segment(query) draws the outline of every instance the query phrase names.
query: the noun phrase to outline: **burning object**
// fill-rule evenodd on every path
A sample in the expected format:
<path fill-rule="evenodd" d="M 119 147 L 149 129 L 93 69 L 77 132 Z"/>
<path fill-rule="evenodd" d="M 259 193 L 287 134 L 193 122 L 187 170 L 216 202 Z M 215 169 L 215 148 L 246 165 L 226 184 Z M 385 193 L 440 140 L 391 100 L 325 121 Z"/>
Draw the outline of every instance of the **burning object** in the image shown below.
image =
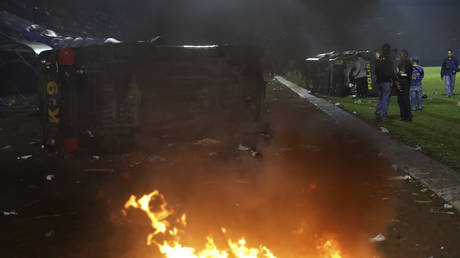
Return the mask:
<path fill-rule="evenodd" d="M 157 246 L 161 254 L 168 258 L 228 258 L 226 257 L 249 258 L 266 257 L 273 258 L 278 257 L 267 246 L 261 245 L 258 247 L 250 247 L 244 237 L 236 241 L 233 240 L 228 236 L 226 228 L 221 227 L 221 235 L 218 239 L 225 239 L 225 248 L 222 243 L 217 245 L 215 239 L 211 234 L 207 235 L 205 247 L 200 249 L 186 245 L 183 240 L 185 238 L 187 225 L 187 215 L 184 213 L 178 216 L 173 209 L 169 208 L 165 198 L 158 190 L 154 191 L 139 198 L 132 194 L 124 206 L 123 214 L 127 216 L 127 209 L 137 209 L 142 211 L 149 219 L 153 232 L 147 235 L 146 244 Z M 326 258 L 343 258 L 339 244 L 334 237 L 325 237 L 318 239 L 316 247 L 317 257 Z"/>
<path fill-rule="evenodd" d="M 163 195 L 157 189 L 149 194 L 143 196 L 139 199 L 132 195 L 123 207 L 126 209 L 133 208 L 142 210 L 147 215 L 151 222 L 151 226 L 154 231 L 147 236 L 147 245 L 156 245 L 162 254 L 169 258 L 177 257 L 184 258 L 207 257 L 226 258 L 231 254 L 235 257 L 276 257 L 267 247 L 261 246 L 257 248 L 247 247 L 245 238 L 242 238 L 234 242 L 229 237 L 227 241 L 228 247 L 222 250 L 218 249 L 212 236 L 206 236 L 207 242 L 204 249 L 199 251 L 192 247 L 184 246 L 181 242 L 181 238 L 185 233 L 185 229 L 187 225 L 185 212 L 181 217 L 176 219 L 174 224 L 170 222 L 171 217 L 174 213 L 174 210 L 168 208 L 168 205 Z M 150 207 L 152 201 L 158 204 L 154 210 Z M 224 227 L 220 230 L 225 235 L 227 231 Z M 166 237 L 163 241 L 157 239 L 161 237 Z"/>

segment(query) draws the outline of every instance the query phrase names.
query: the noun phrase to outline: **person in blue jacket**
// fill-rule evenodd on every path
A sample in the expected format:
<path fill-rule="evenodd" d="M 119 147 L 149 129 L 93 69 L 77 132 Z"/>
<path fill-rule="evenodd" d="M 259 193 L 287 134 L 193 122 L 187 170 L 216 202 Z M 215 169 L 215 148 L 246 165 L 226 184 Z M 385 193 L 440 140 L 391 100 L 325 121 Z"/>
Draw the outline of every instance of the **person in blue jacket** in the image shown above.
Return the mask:
<path fill-rule="evenodd" d="M 422 97 L 423 93 L 422 86 L 422 81 L 424 77 L 424 71 L 423 67 L 419 65 L 419 58 L 417 57 L 413 57 L 412 60 L 412 75 L 410 89 L 410 94 L 411 110 L 414 111 L 422 111 L 423 107 L 422 106 Z"/>
<path fill-rule="evenodd" d="M 449 48 L 448 53 L 448 57 L 443 61 L 441 69 L 441 80 L 445 80 L 445 85 L 446 97 L 450 97 L 453 95 L 455 83 L 456 76 L 456 72 L 460 72 L 458 61 L 453 55 L 453 50 Z"/>

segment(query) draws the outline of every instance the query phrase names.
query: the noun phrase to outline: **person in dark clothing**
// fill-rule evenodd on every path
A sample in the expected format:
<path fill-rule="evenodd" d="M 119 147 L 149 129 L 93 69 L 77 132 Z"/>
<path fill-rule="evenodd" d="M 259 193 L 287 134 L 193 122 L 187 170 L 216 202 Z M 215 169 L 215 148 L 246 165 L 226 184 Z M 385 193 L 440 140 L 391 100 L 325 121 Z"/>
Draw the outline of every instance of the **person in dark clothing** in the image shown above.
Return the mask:
<path fill-rule="evenodd" d="M 408 50 L 401 50 L 400 55 L 400 61 L 397 68 L 397 77 L 396 84 L 398 88 L 398 102 L 400 109 L 401 121 L 405 121 L 409 122 L 412 121 L 412 117 L 410 103 L 410 96 L 409 98 L 412 73 L 412 65 L 408 58 Z"/>
<path fill-rule="evenodd" d="M 448 52 L 448 57 L 443 61 L 441 69 L 441 80 L 445 80 L 445 85 L 446 97 L 450 97 L 453 95 L 456 77 L 456 73 L 460 71 L 459 66 L 458 60 L 453 56 L 453 50 L 449 49 Z"/>
<path fill-rule="evenodd" d="M 391 46 L 388 44 L 384 44 L 382 47 L 382 56 L 381 54 L 376 62 L 375 70 L 378 92 L 378 101 L 375 113 L 375 119 L 380 121 L 380 117 L 384 121 L 390 121 L 387 113 L 391 95 L 391 90 L 395 76 L 395 66 L 390 54 L 391 50 Z"/>

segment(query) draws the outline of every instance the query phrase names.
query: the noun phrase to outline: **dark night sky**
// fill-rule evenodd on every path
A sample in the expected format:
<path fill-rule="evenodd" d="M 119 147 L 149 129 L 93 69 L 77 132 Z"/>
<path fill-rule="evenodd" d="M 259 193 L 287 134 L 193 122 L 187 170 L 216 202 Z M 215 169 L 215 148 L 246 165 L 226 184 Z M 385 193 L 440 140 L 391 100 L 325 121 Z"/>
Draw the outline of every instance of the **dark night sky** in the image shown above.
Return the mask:
<path fill-rule="evenodd" d="M 45 5 L 58 5 L 81 10 L 98 10 L 106 13 L 115 18 L 119 26 L 121 39 L 127 41 L 150 39 L 160 34 L 166 42 L 173 44 L 205 44 L 209 43 L 228 44 L 263 44 L 271 55 L 295 55 L 306 56 L 331 50 L 355 48 L 377 48 L 384 42 L 389 42 L 399 49 L 408 48 L 409 52 L 431 62 L 442 58 L 446 48 L 460 48 L 460 23 L 457 17 L 460 12 L 460 1 L 456 0 L 243 0 L 85 0 L 71 2 L 62 0 L 29 0 Z"/>

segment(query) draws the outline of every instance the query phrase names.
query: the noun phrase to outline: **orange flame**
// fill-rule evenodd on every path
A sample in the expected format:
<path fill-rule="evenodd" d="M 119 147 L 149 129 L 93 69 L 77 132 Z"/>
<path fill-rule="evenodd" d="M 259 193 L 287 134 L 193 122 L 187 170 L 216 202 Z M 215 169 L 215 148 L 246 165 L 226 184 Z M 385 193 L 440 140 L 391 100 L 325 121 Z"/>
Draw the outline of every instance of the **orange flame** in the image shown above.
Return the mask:
<path fill-rule="evenodd" d="M 320 257 L 325 258 L 342 258 L 342 257 L 339 245 L 337 241 L 332 238 L 328 239 L 322 239 L 318 242 L 317 249 L 320 253 Z"/>
<path fill-rule="evenodd" d="M 228 250 L 219 250 L 211 236 L 207 236 L 207 242 L 204 249 L 197 252 L 195 248 L 183 246 L 180 242 L 180 236 L 183 232 L 171 225 L 167 218 L 175 212 L 167 208 L 167 203 L 161 193 L 157 190 L 149 194 L 145 195 L 138 199 L 133 194 L 124 205 L 125 209 L 133 208 L 142 210 L 148 217 L 151 221 L 151 225 L 154 231 L 147 236 L 147 245 L 155 244 L 163 255 L 168 258 L 225 258 L 229 257 L 229 251 L 234 257 L 241 258 L 255 258 L 260 257 L 277 258 L 267 247 L 263 246 L 256 248 L 246 247 L 246 240 L 242 237 L 236 244 L 228 238 Z M 156 242 L 155 237 L 160 234 L 171 237 L 172 241 L 164 240 L 162 243 Z M 186 213 L 175 221 L 185 227 L 186 225 Z M 154 211 L 150 206 L 151 201 L 159 201 L 159 208 Z M 225 228 L 220 228 L 224 234 L 227 232 Z"/>
<path fill-rule="evenodd" d="M 204 249 L 197 251 L 195 248 L 182 245 L 179 237 L 186 232 L 171 225 L 168 219 L 175 211 L 167 208 L 168 205 L 163 195 L 157 189 L 151 193 L 144 195 L 138 199 L 133 194 L 124 205 L 125 209 L 134 208 L 143 211 L 150 219 L 153 230 L 147 237 L 147 245 L 155 244 L 163 255 L 168 258 L 226 258 L 230 257 L 243 258 L 256 258 L 260 257 L 277 258 L 270 249 L 263 245 L 257 248 L 247 246 L 245 238 L 240 238 L 237 242 L 233 242 L 230 238 L 226 238 L 228 247 L 223 250 L 218 249 L 212 236 L 207 236 Z M 343 258 L 338 242 L 333 238 L 319 239 L 316 247 L 320 258 Z M 186 215 L 185 213 L 175 221 L 182 226 L 179 228 L 185 228 L 187 224 L 186 221 Z M 173 239 L 171 240 L 162 240 L 162 242 L 157 241 L 156 237 L 161 234 L 163 239 Z M 150 205 L 154 200 L 157 206 L 153 211 Z M 221 227 L 221 233 L 226 236 L 227 229 Z M 124 209 L 122 213 L 127 214 Z"/>

